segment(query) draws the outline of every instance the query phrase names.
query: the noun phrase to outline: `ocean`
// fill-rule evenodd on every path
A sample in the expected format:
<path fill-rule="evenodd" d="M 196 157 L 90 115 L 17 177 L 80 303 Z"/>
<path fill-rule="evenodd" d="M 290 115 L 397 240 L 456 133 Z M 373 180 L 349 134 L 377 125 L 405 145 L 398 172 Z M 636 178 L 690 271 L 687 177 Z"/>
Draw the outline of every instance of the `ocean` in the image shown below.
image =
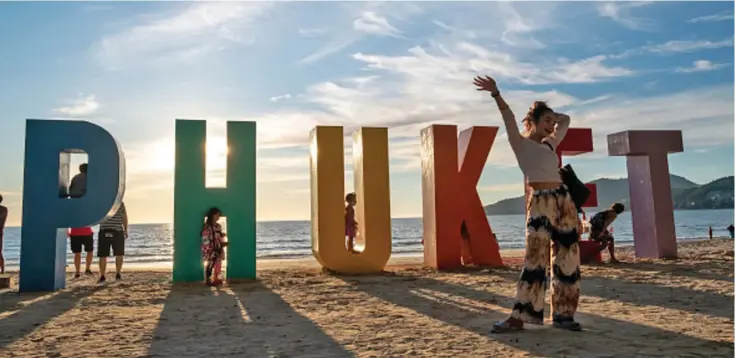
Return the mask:
<path fill-rule="evenodd" d="M 299 258 L 311 256 L 310 221 L 279 221 L 277 222 L 258 222 L 257 227 L 257 257 L 265 259 L 280 258 Z M 154 266 L 171 266 L 173 259 L 173 231 L 172 224 L 140 224 L 130 226 L 129 238 L 126 244 L 126 262 Z M 726 227 L 733 223 L 734 210 L 730 209 L 715 210 L 675 211 L 676 235 L 681 240 L 701 238 L 707 237 L 709 227 L 713 227 L 714 237 L 729 237 Z M 418 254 L 422 252 L 422 218 L 392 219 L 393 241 L 393 254 Z M 488 216 L 488 220 L 499 242 L 501 249 L 523 248 L 524 242 L 524 215 L 502 215 L 498 216 Z M 16 269 L 19 263 L 20 243 L 20 227 L 6 227 L 3 252 L 6 260 L 6 269 Z M 613 223 L 615 242 L 624 245 L 633 243 L 631 219 L 630 212 L 625 212 Z M 72 254 L 68 249 L 67 262 L 72 264 Z M 97 244 L 95 240 L 95 255 Z"/>

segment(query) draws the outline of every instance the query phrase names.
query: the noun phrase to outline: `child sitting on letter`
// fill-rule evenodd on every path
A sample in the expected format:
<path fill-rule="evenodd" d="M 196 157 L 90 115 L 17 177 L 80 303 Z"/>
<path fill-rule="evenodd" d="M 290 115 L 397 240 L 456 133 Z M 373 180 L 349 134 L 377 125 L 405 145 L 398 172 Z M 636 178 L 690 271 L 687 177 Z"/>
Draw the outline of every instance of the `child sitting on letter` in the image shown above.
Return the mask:
<path fill-rule="evenodd" d="M 355 253 L 354 245 L 355 237 L 357 233 L 358 228 L 358 224 L 355 220 L 355 213 L 354 206 L 357 204 L 356 193 L 352 192 L 347 194 L 345 198 L 346 203 L 345 214 L 345 234 L 347 238 L 347 249 L 351 252 Z"/>

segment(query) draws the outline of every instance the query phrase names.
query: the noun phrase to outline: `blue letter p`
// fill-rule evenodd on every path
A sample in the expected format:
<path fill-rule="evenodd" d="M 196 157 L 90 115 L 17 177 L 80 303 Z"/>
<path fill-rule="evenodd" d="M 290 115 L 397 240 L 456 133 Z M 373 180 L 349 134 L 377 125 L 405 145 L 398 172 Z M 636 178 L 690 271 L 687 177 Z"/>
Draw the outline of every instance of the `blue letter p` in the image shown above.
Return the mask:
<path fill-rule="evenodd" d="M 79 227 L 95 225 L 108 215 L 114 213 L 119 206 L 125 191 L 125 162 L 123 152 L 113 137 L 103 128 L 85 121 L 39 120 L 28 119 L 26 125 L 20 270 L 20 292 L 59 290 L 65 286 L 66 242 L 66 232 L 68 227 Z M 59 196 L 60 188 L 65 187 L 69 179 L 69 155 L 76 152 L 87 152 L 89 164 L 87 174 L 86 194 L 80 198 L 70 199 Z"/>

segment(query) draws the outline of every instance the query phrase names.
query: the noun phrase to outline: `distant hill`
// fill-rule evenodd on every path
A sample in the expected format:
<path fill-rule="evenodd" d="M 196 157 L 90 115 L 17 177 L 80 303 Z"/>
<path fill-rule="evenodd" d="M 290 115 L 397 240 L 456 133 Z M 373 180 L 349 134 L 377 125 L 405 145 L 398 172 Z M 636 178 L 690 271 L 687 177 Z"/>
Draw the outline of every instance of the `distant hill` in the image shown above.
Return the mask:
<path fill-rule="evenodd" d="M 597 185 L 599 208 L 608 208 L 612 203 L 619 202 L 627 206 L 629 203 L 629 188 L 627 178 L 614 179 L 604 178 L 600 178 L 590 182 Z M 524 198 L 522 196 L 502 200 L 484 207 L 487 215 L 500 215 L 525 214 Z M 672 191 L 672 196 L 675 201 L 675 207 L 677 207 L 677 195 L 696 189 L 700 189 L 705 187 L 688 180 L 680 176 L 670 174 L 670 180 Z M 732 177 L 730 177 L 730 198 L 732 198 Z M 707 185 L 713 184 L 728 178 L 723 178 Z M 597 211 L 597 208 L 589 208 L 590 211 Z M 733 207 L 732 204 L 728 207 Z"/>
<path fill-rule="evenodd" d="M 711 209 L 734 208 L 734 202 L 733 197 L 735 177 L 729 176 L 714 181 L 698 187 L 679 191 L 674 194 L 674 205 L 675 209 Z"/>

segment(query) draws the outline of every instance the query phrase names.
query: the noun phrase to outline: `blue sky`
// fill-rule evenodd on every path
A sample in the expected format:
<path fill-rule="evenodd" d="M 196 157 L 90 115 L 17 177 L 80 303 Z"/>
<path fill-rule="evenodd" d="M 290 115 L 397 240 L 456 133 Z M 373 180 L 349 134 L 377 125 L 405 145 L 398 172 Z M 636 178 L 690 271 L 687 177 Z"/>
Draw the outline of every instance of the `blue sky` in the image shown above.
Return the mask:
<path fill-rule="evenodd" d="M 505 96 L 517 114 L 523 114 L 533 100 L 547 100 L 553 108 L 571 115 L 574 126 L 593 128 L 595 152 L 568 159 L 584 179 L 626 176 L 625 158 L 606 156 L 606 134 L 631 129 L 682 129 L 686 152 L 670 156 L 670 171 L 701 184 L 733 172 L 733 2 L 512 2 L 390 2 L 200 3 L 158 2 L 0 3 L 0 122 L 3 128 L 0 189 L 11 212 L 9 225 L 20 223 L 25 118 L 69 118 L 90 120 L 103 126 L 119 140 L 127 156 L 128 186 L 125 199 L 133 222 L 169 222 L 172 216 L 174 125 L 175 118 L 208 119 L 208 179 L 211 186 L 223 183 L 226 120 L 257 120 L 259 141 L 258 187 L 258 216 L 259 220 L 308 219 L 309 213 L 308 134 L 315 125 L 342 125 L 351 130 L 359 126 L 388 126 L 390 135 L 392 214 L 398 218 L 421 215 L 419 132 L 432 123 L 455 124 L 462 129 L 472 125 L 503 126 L 498 112 L 490 99 L 475 91 L 470 81 L 476 73 L 495 76 Z M 501 128 L 479 185 L 480 195 L 486 204 L 522 193 L 522 178 Z M 350 150 L 345 151 L 347 188 L 352 187 Z"/>

